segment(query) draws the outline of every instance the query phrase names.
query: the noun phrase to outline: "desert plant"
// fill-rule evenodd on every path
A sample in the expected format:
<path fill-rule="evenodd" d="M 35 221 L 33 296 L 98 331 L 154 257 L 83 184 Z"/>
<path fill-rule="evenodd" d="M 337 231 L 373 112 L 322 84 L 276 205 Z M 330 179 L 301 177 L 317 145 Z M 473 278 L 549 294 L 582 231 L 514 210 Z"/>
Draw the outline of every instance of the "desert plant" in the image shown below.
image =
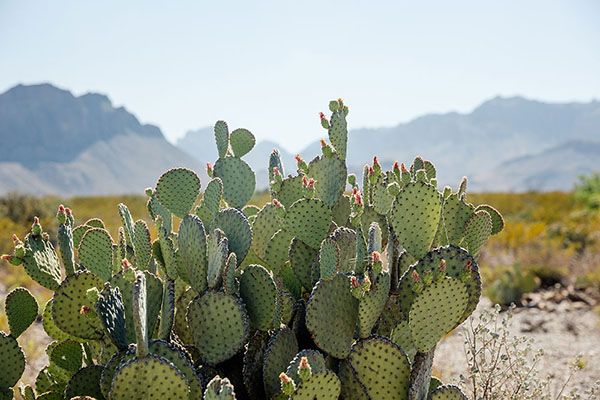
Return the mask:
<path fill-rule="evenodd" d="M 532 292 L 538 288 L 539 284 L 539 278 L 532 273 L 522 268 L 519 263 L 514 263 L 511 269 L 505 269 L 487 289 L 486 294 L 494 304 L 499 304 L 506 307 L 512 303 L 520 304 L 522 296 L 527 293 Z"/>
<path fill-rule="evenodd" d="M 230 131 L 225 121 L 216 122 L 215 135 L 219 159 L 207 168 L 210 178 L 199 204 L 200 180 L 195 172 L 180 167 L 163 173 L 154 188 L 147 189 L 148 209 L 159 235 L 154 242 L 144 220 L 134 220 L 124 203 L 117 207 L 123 223 L 114 240 L 100 218 L 76 225 L 71 210 L 61 206 L 57 214 L 59 258 L 37 219 L 23 242 L 16 237 L 14 254 L 2 256 L 14 265 L 22 265 L 32 278 L 55 293 L 42 312 L 43 327 L 54 342 L 48 347 L 49 363 L 38 375 L 35 387 L 22 387 L 23 397 L 45 399 L 70 399 L 77 396 L 117 399 L 171 398 L 176 399 L 464 399 L 459 389 L 430 378 L 436 343 L 473 313 L 481 295 L 481 281 L 476 258 L 489 236 L 503 230 L 502 216 L 490 205 L 475 207 L 466 202 L 466 178 L 454 193 L 449 186 L 438 192 L 434 164 L 418 156 L 409 168 L 396 163 L 391 171 L 383 171 L 376 157 L 364 170 L 360 188 L 354 175 L 346 175 L 347 108 L 341 100 L 330 102 L 331 119 L 321 114 L 321 125 L 328 130 L 331 145 L 322 140 L 322 154 L 308 163 L 298 156 L 297 174 L 286 176 L 277 150 L 269 159 L 270 202 L 260 208 L 246 205 L 255 190 L 255 174 L 242 158 L 254 147 L 255 138 L 246 128 Z M 25 360 L 16 349 L 10 365 L 12 379 L 0 382 L 4 398 L 10 398 Z M 18 347 L 12 333 L 1 337 L 14 348 Z M 352 196 L 345 195 L 346 181 L 352 186 Z"/>

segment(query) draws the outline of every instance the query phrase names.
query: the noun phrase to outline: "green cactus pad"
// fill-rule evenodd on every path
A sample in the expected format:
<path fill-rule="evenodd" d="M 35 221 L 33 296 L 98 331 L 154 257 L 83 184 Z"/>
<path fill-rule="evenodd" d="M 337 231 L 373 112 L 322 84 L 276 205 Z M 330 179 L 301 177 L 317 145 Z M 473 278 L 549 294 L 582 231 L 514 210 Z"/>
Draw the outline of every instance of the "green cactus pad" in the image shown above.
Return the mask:
<path fill-rule="evenodd" d="M 311 272 L 312 265 L 318 254 L 318 250 L 309 246 L 297 238 L 294 238 L 291 243 L 289 254 L 290 266 L 293 272 L 300 282 L 302 286 L 309 290 L 313 287 L 312 283 Z"/>
<path fill-rule="evenodd" d="M 353 272 L 355 267 L 356 257 L 356 233 L 354 230 L 344 227 L 339 227 L 334 232 L 332 236 L 336 242 L 340 250 L 340 272 L 345 273 Z"/>
<path fill-rule="evenodd" d="M 465 241 L 469 251 L 472 256 L 476 257 L 481 249 L 487 241 L 493 230 L 492 219 L 489 213 L 485 210 L 482 210 L 475 212 L 467 222 L 465 226 Z"/>
<path fill-rule="evenodd" d="M 141 220 L 137 220 L 134 225 L 133 230 L 133 246 L 135 257 L 135 262 L 136 268 L 143 270 L 148 270 L 152 255 L 152 242 L 149 229 L 145 221 Z"/>
<path fill-rule="evenodd" d="M 149 354 L 148 356 L 141 358 L 135 358 L 120 366 L 113 381 L 110 396 L 111 400 L 145 400 L 150 398 L 167 399 L 190 399 L 190 392 L 188 386 L 188 382 L 183 373 L 176 368 L 173 364 L 164 358 L 159 356 Z"/>
<path fill-rule="evenodd" d="M 12 388 L 7 389 L 3 388 L 0 388 L 0 399 L 3 400 L 14 400 L 14 392 Z M 59 399 L 59 400 L 63 400 L 61 396 Z"/>
<path fill-rule="evenodd" d="M 277 199 L 287 208 L 291 206 L 294 202 L 304 197 L 303 182 L 303 175 L 293 177 L 291 176 L 283 180 L 281 187 L 277 193 Z"/>
<path fill-rule="evenodd" d="M 228 241 L 224 234 L 220 229 L 215 229 L 209 237 L 208 252 L 207 279 L 208 288 L 214 288 L 218 287 L 222 280 L 223 272 L 228 256 Z"/>
<path fill-rule="evenodd" d="M 286 370 L 289 364 L 294 358 L 298 351 L 298 343 L 295 335 L 287 326 L 272 332 L 264 357 L 263 372 L 265 391 L 269 399 L 280 391 L 280 380 L 279 375 Z"/>
<path fill-rule="evenodd" d="M 217 212 L 219 211 L 219 207 L 223 193 L 223 184 L 220 178 L 213 178 L 208 184 L 203 194 L 202 204 L 200 207 L 200 213 L 197 207 L 196 212 L 201 218 L 203 224 L 209 226 Z"/>
<path fill-rule="evenodd" d="M 278 214 L 277 208 L 271 203 L 266 203 L 258 213 L 252 225 L 253 237 L 251 248 L 256 256 L 263 260 L 266 258 L 266 253 L 267 243 L 271 238 L 280 228 L 280 226 L 277 214 Z"/>
<path fill-rule="evenodd" d="M 410 363 L 405 353 L 400 347 L 384 337 L 374 337 L 358 342 L 353 346 L 347 361 L 352 369 L 356 378 L 364 387 L 370 399 L 375 400 L 386 400 L 391 399 L 404 400 L 408 392 L 410 375 Z"/>
<path fill-rule="evenodd" d="M 341 385 L 340 380 L 334 372 L 330 371 L 320 371 L 322 372 L 313 373 L 309 379 L 301 383 L 297 388 L 295 393 L 289 398 L 293 400 L 311 400 L 316 399 L 331 400 L 335 400 L 339 398 L 341 390 Z"/>
<path fill-rule="evenodd" d="M 80 243 L 83 236 L 87 231 L 88 230 L 92 228 L 91 226 L 83 225 L 79 225 L 72 230 L 73 240 L 73 245 L 75 249 L 78 249 Z"/>
<path fill-rule="evenodd" d="M 373 201 L 373 208 L 378 214 L 385 215 L 389 213 L 391 209 L 394 198 L 393 194 L 390 194 L 384 181 L 380 179 L 380 182 L 376 183 L 373 187 L 372 197 Z"/>
<path fill-rule="evenodd" d="M 223 183 L 223 197 L 231 207 L 240 208 L 246 205 L 254 192 L 255 188 L 256 178 L 254 173 L 247 163 L 241 159 L 236 157 L 227 157 L 218 159 L 214 166 L 214 176 L 220 178 Z"/>
<path fill-rule="evenodd" d="M 320 277 L 327 280 L 332 279 L 338 272 L 340 268 L 340 250 L 335 240 L 327 238 L 323 240 L 319 254 Z"/>
<path fill-rule="evenodd" d="M 438 387 L 434 390 L 431 393 L 428 400 L 468 400 L 467 396 L 461 391 L 459 387 L 452 385 L 444 385 Z"/>
<path fill-rule="evenodd" d="M 325 203 L 317 199 L 302 199 L 295 202 L 287 211 L 284 221 L 284 229 L 311 247 L 319 249 L 322 241 L 328 234 L 331 218 L 331 210 Z"/>
<path fill-rule="evenodd" d="M 62 331 L 57 327 L 53 320 L 52 315 L 52 298 L 46 304 L 42 316 L 42 323 L 44 330 L 49 337 L 57 341 L 63 341 L 68 339 L 77 340 L 81 340 Z"/>
<path fill-rule="evenodd" d="M 100 278 L 89 272 L 85 271 L 80 271 L 66 278 L 55 292 L 52 305 L 52 311 L 53 319 L 57 327 L 64 332 L 79 338 L 88 339 L 100 339 L 103 335 L 103 328 L 99 319 L 91 315 L 80 313 L 82 306 L 86 306 L 93 310 L 94 306 L 88 298 L 86 293 L 88 289 L 95 288 L 101 289 L 103 284 Z"/>
<path fill-rule="evenodd" d="M 126 355 L 134 354 L 134 347 L 133 345 L 127 349 L 115 352 L 108 362 L 105 365 L 101 375 L 100 382 L 100 388 L 105 398 L 109 398 L 113 379 L 115 375 L 118 368 Z"/>
<path fill-rule="evenodd" d="M 65 390 L 65 397 L 68 399 L 78 396 L 89 396 L 99 400 L 103 400 L 105 399 L 100 388 L 100 379 L 103 370 L 103 366 L 95 365 L 88 366 L 80 370 L 72 376 Z"/>
<path fill-rule="evenodd" d="M 242 208 L 242 211 L 247 218 L 249 218 L 253 216 L 256 216 L 260 210 L 260 209 L 258 206 L 254 205 L 247 205 Z"/>
<path fill-rule="evenodd" d="M 369 290 L 364 293 L 363 297 L 359 301 L 358 318 L 359 334 L 362 339 L 370 336 L 372 329 L 385 307 L 389 295 L 391 280 L 389 272 L 383 271 L 377 278 Z"/>
<path fill-rule="evenodd" d="M 333 221 L 339 226 L 344 226 L 348 225 L 349 221 L 349 217 L 351 212 L 351 207 L 350 198 L 346 195 L 342 195 L 336 200 L 333 206 L 332 213 L 332 217 Z"/>
<path fill-rule="evenodd" d="M 345 187 L 347 175 L 347 169 L 344 161 L 337 157 L 317 157 L 309 163 L 310 177 L 315 180 L 315 196 L 323 201 L 327 206 L 332 207 L 336 201 L 343 193 Z"/>
<path fill-rule="evenodd" d="M 373 252 L 378 251 L 376 252 L 382 253 L 382 231 L 377 222 L 373 222 L 370 226 L 368 232 L 367 255 L 368 257 L 372 257 Z"/>
<path fill-rule="evenodd" d="M 186 315 L 187 313 L 187 309 L 190 303 L 198 294 L 194 289 L 190 288 L 183 293 L 176 301 L 176 311 L 174 324 L 174 330 L 181 342 L 187 346 L 194 346 L 193 337 L 187 323 Z"/>
<path fill-rule="evenodd" d="M 152 340 L 149 346 L 149 352 L 153 355 L 162 357 L 171 362 L 184 376 L 188 382 L 189 390 L 190 388 L 191 399 L 200 399 L 202 394 L 202 383 L 191 362 L 185 350 L 177 345 L 163 340 Z"/>
<path fill-rule="evenodd" d="M 365 205 L 364 210 L 361 216 L 361 229 L 364 235 L 368 235 L 369 229 L 373 222 L 377 222 L 382 232 L 382 248 L 386 246 L 389 233 L 388 223 L 385 216 L 383 216 L 377 213 L 372 206 Z"/>
<path fill-rule="evenodd" d="M 440 195 L 436 188 L 429 184 L 421 182 L 411 182 L 402 189 L 394 201 L 390 216 L 390 222 L 400 242 L 409 253 L 414 257 L 420 259 L 428 252 L 435 236 L 440 218 L 441 206 Z"/>
<path fill-rule="evenodd" d="M 265 398 L 263 379 L 263 366 L 264 354 L 267 348 L 269 338 L 269 334 L 267 332 L 257 331 L 250 339 L 245 349 L 243 360 L 243 368 L 242 372 L 244 384 L 249 397 L 249 398 L 254 399 Z"/>
<path fill-rule="evenodd" d="M 58 237 L 57 237 L 59 252 L 66 274 L 68 275 L 72 274 L 75 270 L 74 250 L 73 243 L 73 237 L 72 233 L 71 226 L 67 224 L 60 224 L 58 228 Z"/>
<path fill-rule="evenodd" d="M 226 208 L 217 213 L 212 222 L 210 230 L 213 231 L 218 228 L 224 232 L 228 240 L 229 252 L 234 252 L 239 260 L 243 260 L 248 253 L 252 240 L 252 231 L 249 223 L 245 215 L 240 211 L 234 208 Z"/>
<path fill-rule="evenodd" d="M 286 375 L 294 381 L 296 385 L 300 384 L 302 380 L 298 373 L 298 368 L 300 364 L 302 357 L 306 357 L 309 364 L 311 368 L 311 373 L 315 374 L 316 373 L 327 370 L 326 364 L 325 360 L 323 356 L 319 351 L 310 349 L 306 349 L 300 351 L 294 358 L 290 363 L 286 371 Z"/>
<path fill-rule="evenodd" d="M 117 348 L 122 349 L 126 348 L 128 344 L 126 336 L 125 317 L 125 311 L 119 287 L 111 289 L 110 284 L 107 284 L 101 293 L 96 304 L 96 311 L 100 319 L 110 338 Z"/>
<path fill-rule="evenodd" d="M 248 130 L 243 128 L 239 128 L 232 131 L 230 135 L 230 142 L 231 148 L 235 156 L 239 158 L 251 151 L 255 144 L 256 140 L 253 134 Z"/>
<path fill-rule="evenodd" d="M 168 232 L 172 232 L 172 215 L 170 211 L 164 206 L 160 203 L 158 199 L 155 190 L 153 194 L 148 201 L 147 206 L 150 216 L 154 221 L 159 216 L 161 216 L 163 220 L 163 226 Z"/>
<path fill-rule="evenodd" d="M 235 253 L 230 253 L 223 270 L 222 281 L 222 286 L 224 291 L 229 294 L 237 294 L 238 292 L 236 277 L 237 258 Z"/>
<path fill-rule="evenodd" d="M 25 369 L 25 356 L 16 339 L 0 331 L 0 353 L 2 356 L 2 374 L 0 374 L 0 388 L 4 389 L 13 387 L 19 380 Z"/>
<path fill-rule="evenodd" d="M 51 363 L 67 371 L 72 375 L 79 371 L 82 367 L 83 353 L 82 345 L 78 342 L 70 340 L 58 343 L 53 348 L 49 356 L 49 359 Z"/>
<path fill-rule="evenodd" d="M 217 364 L 230 358 L 242 349 L 249 336 L 249 325 L 248 316 L 243 302 L 237 296 L 226 294 L 222 292 L 207 292 L 191 302 L 188 308 L 187 319 L 198 350 L 204 362 L 212 365 Z"/>
<path fill-rule="evenodd" d="M 90 218 L 83 224 L 91 227 L 96 228 L 106 229 L 106 228 L 103 221 L 99 218 Z"/>
<path fill-rule="evenodd" d="M 332 356 L 338 358 L 344 358 L 349 354 L 351 346 L 354 341 L 354 332 L 358 318 L 358 300 L 351 295 L 350 278 L 343 274 L 339 274 L 331 280 L 318 282 L 312 292 L 306 308 L 306 325 L 318 347 Z"/>
<path fill-rule="evenodd" d="M 229 131 L 227 123 L 224 121 L 220 120 L 215 123 L 214 129 L 215 139 L 217 147 L 219 157 L 221 158 L 225 157 L 228 151 L 229 147 Z"/>
<path fill-rule="evenodd" d="M 130 212 L 127 206 L 123 203 L 119 203 L 117 207 L 122 221 L 126 237 L 126 241 L 129 246 L 133 247 L 134 227 L 134 222 Z M 93 219 L 88 221 L 84 224 L 92 227 L 106 229 L 106 228 L 101 220 L 97 219 L 99 222 L 99 224 L 90 223 Z"/>
<path fill-rule="evenodd" d="M 396 327 L 398 323 L 405 319 L 404 313 L 401 311 L 399 297 L 395 294 L 390 294 L 386 302 L 384 309 L 381 314 L 377 329 L 377 334 L 383 336 L 390 337 L 392 330 Z"/>
<path fill-rule="evenodd" d="M 107 230 L 100 228 L 92 228 L 85 233 L 80 243 L 78 252 L 80 261 L 83 266 L 95 275 L 104 281 L 109 280 L 112 275 L 112 239 Z"/>
<path fill-rule="evenodd" d="M 119 288 L 123 303 L 125 312 L 125 320 L 127 343 L 135 343 L 136 339 L 135 333 L 133 307 L 133 282 L 125 277 L 125 273 L 121 272 L 113 276 L 109 282 L 112 288 Z M 146 278 L 146 296 L 147 318 L 148 331 L 153 332 L 158 319 L 162 302 L 163 288 L 162 281 L 155 275 L 147 271 L 143 271 Z"/>
<path fill-rule="evenodd" d="M 347 139 L 348 133 L 346 117 L 342 108 L 333 112 L 330 119 L 330 123 L 328 131 L 329 139 L 331 142 L 341 160 L 346 160 L 347 144 Z"/>
<path fill-rule="evenodd" d="M 208 384 L 204 394 L 203 400 L 235 400 L 236 398 L 234 387 L 231 383 L 228 378 L 221 379 L 217 374 Z"/>
<path fill-rule="evenodd" d="M 409 322 L 412 339 L 416 349 L 423 353 L 428 352 L 442 337 L 448 333 L 458 325 L 467 305 L 468 299 L 468 294 L 466 286 L 459 280 L 454 278 L 445 278 L 442 280 L 434 283 L 430 286 L 425 288 L 422 293 L 418 295 L 412 305 L 409 315 Z"/>
<path fill-rule="evenodd" d="M 50 241 L 43 239 L 42 235 L 38 235 L 28 234 L 25 238 L 25 243 L 26 251 L 24 259 L 24 269 L 30 277 L 41 285 L 51 290 L 56 290 L 61 282 L 61 270 L 58 258 Z"/>
<path fill-rule="evenodd" d="M 493 226 L 492 230 L 491 235 L 495 235 L 499 233 L 503 230 L 505 224 L 502 215 L 493 207 L 489 205 L 479 205 L 474 211 L 477 212 L 482 210 L 486 211 L 490 214 L 492 221 L 492 226 Z"/>
<path fill-rule="evenodd" d="M 163 263 L 158 264 L 164 269 L 160 272 L 172 279 L 176 279 L 179 272 L 179 266 L 174 243 L 169 231 L 166 230 L 164 226 L 159 226 L 157 230 L 161 256 Z M 181 272 L 185 274 L 186 269 Z"/>
<path fill-rule="evenodd" d="M 463 239 L 466 223 L 473 214 L 472 206 L 468 205 L 464 201 L 460 199 L 458 194 L 452 194 L 444 201 L 443 212 L 444 227 L 447 237 L 447 243 L 453 245 L 459 245 Z"/>
<path fill-rule="evenodd" d="M 390 335 L 390 340 L 391 340 L 402 348 L 406 353 L 410 361 L 412 361 L 417 351 L 414 345 L 412 338 L 409 324 L 408 320 L 403 320 L 393 329 Z"/>
<path fill-rule="evenodd" d="M 427 399 L 429 400 L 429 396 L 430 396 L 432 392 L 440 386 L 442 386 L 442 382 L 437 378 L 435 376 L 431 376 Z"/>
<path fill-rule="evenodd" d="M 182 218 L 190 212 L 200 192 L 200 180 L 198 176 L 195 172 L 185 168 L 174 168 L 164 173 L 159 179 L 156 186 L 156 196 L 160 203 L 172 213 L 180 218 Z"/>
<path fill-rule="evenodd" d="M 267 244 L 267 247 L 265 253 L 265 258 L 266 264 L 275 274 L 279 274 L 284 265 L 288 260 L 291 242 L 293 238 L 291 234 L 284 230 L 278 230 L 271 238 Z"/>
<path fill-rule="evenodd" d="M 182 278 L 189 284 L 199 293 L 203 293 L 207 288 L 207 246 L 206 233 L 203 224 L 197 216 L 187 215 L 180 223 L 178 235 L 178 243 L 177 258 L 179 267 L 179 271 L 186 271 L 180 274 Z"/>
<path fill-rule="evenodd" d="M 39 307 L 35 297 L 25 288 L 20 287 L 11 291 L 7 296 L 5 300 L 5 310 L 10 330 L 11 335 L 16 338 L 19 336 L 34 322 L 38 315 Z"/>
<path fill-rule="evenodd" d="M 240 279 L 240 295 L 244 301 L 250 319 L 255 327 L 260 330 L 268 330 L 271 326 L 276 305 L 277 293 L 277 288 L 269 271 L 261 265 L 251 265 L 246 267 Z"/>
<path fill-rule="evenodd" d="M 357 378 L 353 368 L 349 364 L 345 359 L 340 364 L 338 373 L 341 383 L 341 398 L 351 400 L 368 400 L 371 398 L 367 395 L 365 386 Z"/>

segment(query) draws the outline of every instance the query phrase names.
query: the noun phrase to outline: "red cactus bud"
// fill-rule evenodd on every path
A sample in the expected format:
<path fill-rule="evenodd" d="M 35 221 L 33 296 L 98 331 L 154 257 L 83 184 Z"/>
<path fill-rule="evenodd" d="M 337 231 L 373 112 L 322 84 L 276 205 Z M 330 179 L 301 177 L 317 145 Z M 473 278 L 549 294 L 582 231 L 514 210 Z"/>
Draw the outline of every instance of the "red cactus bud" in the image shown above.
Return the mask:
<path fill-rule="evenodd" d="M 122 261 L 123 269 L 126 271 L 131 268 L 131 264 L 127 259 L 123 259 Z"/>
<path fill-rule="evenodd" d="M 354 204 L 358 206 L 362 206 L 363 204 L 362 197 L 360 193 L 361 192 L 357 192 L 354 197 Z"/>
<path fill-rule="evenodd" d="M 18 238 L 16 234 L 13 234 L 12 238 L 14 243 L 15 244 L 19 244 L 21 242 L 19 238 Z"/>
<path fill-rule="evenodd" d="M 411 276 L 413 283 L 417 283 L 421 281 L 419 275 L 416 270 L 413 270 Z"/>
<path fill-rule="evenodd" d="M 322 112 L 321 113 L 320 111 L 319 116 L 322 121 L 325 117 L 324 113 Z"/>
<path fill-rule="evenodd" d="M 400 169 L 399 165 L 397 161 L 395 161 L 393 165 L 393 169 L 394 171 L 398 171 Z"/>
<path fill-rule="evenodd" d="M 374 170 L 372 166 L 368 166 L 368 175 L 370 176 L 374 175 Z"/>
<path fill-rule="evenodd" d="M 33 222 L 34 226 L 35 224 L 39 224 L 40 222 L 38 217 L 36 216 L 35 215 Z"/>
<path fill-rule="evenodd" d="M 351 287 L 354 288 L 358 288 L 360 285 L 358 279 L 357 280 L 356 276 L 351 276 Z"/>
<path fill-rule="evenodd" d="M 306 369 L 310 368 L 310 366 L 307 357 L 306 358 L 305 356 L 301 358 L 300 363 L 298 368 L 301 369 Z"/>
<path fill-rule="evenodd" d="M 72 214 L 72 212 L 70 208 L 66 207 L 65 210 L 65 212 L 67 216 L 71 216 Z"/>
<path fill-rule="evenodd" d="M 443 273 L 446 271 L 446 263 L 445 259 L 442 259 L 440 264 L 438 268 L 439 271 Z"/>
<path fill-rule="evenodd" d="M 379 252 L 378 251 L 374 251 L 372 255 L 373 257 L 373 262 L 379 262 L 381 261 L 381 257 Z"/>
<path fill-rule="evenodd" d="M 273 168 L 273 175 L 276 176 L 281 176 L 281 174 L 278 167 L 276 166 L 274 167 Z"/>
<path fill-rule="evenodd" d="M 3 261 L 4 260 L 10 261 L 12 257 L 11 255 L 7 254 L 2 254 L 0 257 Z"/>
<path fill-rule="evenodd" d="M 279 376 L 281 383 L 282 384 L 286 384 L 292 381 L 290 377 L 286 374 L 282 372 Z"/>
<path fill-rule="evenodd" d="M 343 105 L 343 100 L 340 98 L 338 98 L 338 102 L 342 107 Z"/>
<path fill-rule="evenodd" d="M 311 178 L 310 179 L 309 178 L 306 186 L 308 190 L 314 190 L 315 179 Z"/>
<path fill-rule="evenodd" d="M 402 162 L 400 167 L 402 172 L 404 173 L 405 172 L 409 172 L 406 168 L 404 163 Z"/>
<path fill-rule="evenodd" d="M 373 166 L 380 166 L 379 162 L 378 161 L 377 156 L 374 156 L 373 161 Z"/>
<path fill-rule="evenodd" d="M 327 144 L 323 138 L 319 140 L 321 141 L 320 142 L 322 147 L 326 147 L 327 145 Z"/>
<path fill-rule="evenodd" d="M 464 270 L 470 272 L 471 270 L 472 265 L 472 261 L 470 259 L 465 266 L 464 269 Z"/>
<path fill-rule="evenodd" d="M 275 207 L 280 208 L 282 207 L 282 205 L 277 199 L 273 199 L 272 202 L 272 203 Z"/>
<path fill-rule="evenodd" d="M 212 167 L 213 168 L 211 163 L 209 162 L 207 162 L 206 165 L 207 171 L 212 171 Z"/>
<path fill-rule="evenodd" d="M 302 183 L 303 181 L 303 186 L 305 186 L 305 188 L 308 184 L 308 178 L 305 176 L 303 176 Z"/>
<path fill-rule="evenodd" d="M 58 207 L 58 213 L 63 214 L 65 213 L 65 208 L 61 203 Z"/>
<path fill-rule="evenodd" d="M 86 305 L 82 305 L 80 310 L 80 314 L 88 314 L 90 310 L 90 307 Z"/>
<path fill-rule="evenodd" d="M 294 157 L 297 162 L 300 163 L 304 162 L 303 158 L 298 154 L 296 154 L 295 157 Z"/>
<path fill-rule="evenodd" d="M 353 187 L 353 193 L 351 194 L 356 195 L 358 193 L 358 189 L 357 187 Z"/>

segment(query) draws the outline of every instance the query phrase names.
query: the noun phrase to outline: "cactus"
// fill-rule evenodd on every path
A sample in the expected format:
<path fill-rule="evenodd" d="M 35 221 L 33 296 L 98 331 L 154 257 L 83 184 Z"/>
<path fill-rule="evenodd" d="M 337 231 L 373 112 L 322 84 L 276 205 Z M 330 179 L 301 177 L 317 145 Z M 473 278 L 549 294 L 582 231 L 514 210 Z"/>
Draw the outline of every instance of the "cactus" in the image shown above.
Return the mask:
<path fill-rule="evenodd" d="M 37 218 L 23 241 L 14 236 L 15 252 L 2 258 L 24 269 L 37 283 L 55 292 L 42 311 L 43 330 L 53 339 L 47 349 L 49 363 L 40 370 L 34 387 L 18 386 L 24 399 L 143 399 L 150 398 L 205 399 L 366 399 L 465 399 L 459 388 L 444 384 L 430 375 L 437 342 L 474 312 L 482 292 L 477 258 L 489 237 L 502 231 L 505 223 L 496 209 L 487 205 L 475 207 L 467 202 L 465 177 L 455 192 L 448 187 L 438 191 L 435 165 L 418 156 L 407 169 L 404 163 L 397 163 L 385 172 L 376 156 L 364 169 L 361 187 L 356 176 L 347 174 L 347 106 L 339 99 L 329 103 L 330 118 L 321 113 L 321 125 L 328 130 L 329 144 L 322 139 L 322 153 L 308 163 L 296 155 L 297 173 L 286 176 L 279 152 L 275 149 L 269 159 L 270 202 L 260 207 L 248 204 L 255 188 L 255 174 L 242 158 L 255 146 L 255 137 L 243 127 L 230 132 L 226 122 L 216 122 L 214 130 L 219 159 L 206 169 L 211 179 L 202 194 L 199 175 L 181 167 L 164 172 L 154 187 L 146 190 L 150 220 L 154 222 L 158 238 L 151 242 L 151 228 L 141 218 L 135 221 L 125 203 L 117 206 L 123 226 L 112 237 L 101 220 L 94 217 L 76 226 L 71 210 L 61 205 L 57 211 L 59 258 Z M 17 339 L 38 317 L 38 304 L 26 289 L 16 288 L 5 299 L 10 334 L 0 332 L 0 351 L 4 361 L 0 378 L 0 399 L 12 398 L 26 361 Z M 173 216 L 182 219 L 177 228 Z"/>

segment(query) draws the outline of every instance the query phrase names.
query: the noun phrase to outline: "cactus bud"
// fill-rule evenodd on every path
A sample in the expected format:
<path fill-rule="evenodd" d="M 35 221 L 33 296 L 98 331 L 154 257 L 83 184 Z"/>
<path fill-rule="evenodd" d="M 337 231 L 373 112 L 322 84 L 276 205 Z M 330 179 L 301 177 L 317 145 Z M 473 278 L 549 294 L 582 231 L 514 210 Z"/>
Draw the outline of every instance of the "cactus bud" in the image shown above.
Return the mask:
<path fill-rule="evenodd" d="M 406 184 L 410 183 L 411 177 L 410 173 L 406 168 L 404 163 L 401 163 L 401 177 L 402 183 L 406 185 Z"/>
<path fill-rule="evenodd" d="M 13 240 L 15 247 L 15 256 L 22 259 L 25 255 L 25 248 L 24 243 L 15 235 L 17 234 L 13 234 Z"/>
<path fill-rule="evenodd" d="M 364 278 L 362 284 L 362 288 L 365 292 L 371 289 L 371 281 L 368 275 L 366 274 L 365 273 Z"/>
<path fill-rule="evenodd" d="M 425 286 L 425 287 L 429 286 L 433 283 L 434 277 L 434 276 L 433 272 L 429 269 L 423 271 L 423 282 Z"/>
<path fill-rule="evenodd" d="M 383 267 L 383 263 L 382 263 L 380 254 L 377 250 L 372 253 L 373 265 L 373 270 L 376 274 L 380 274 L 382 271 Z"/>
<path fill-rule="evenodd" d="M 368 177 L 369 183 L 374 184 L 376 184 L 378 179 L 379 174 L 377 172 L 372 166 L 368 166 Z"/>
<path fill-rule="evenodd" d="M 21 258 L 14 256 L 9 255 L 7 254 L 3 254 L 1 257 L 2 260 L 4 260 L 8 261 L 11 265 L 16 266 L 17 266 L 21 265 L 23 261 Z"/>
<path fill-rule="evenodd" d="M 283 206 L 277 199 L 273 199 L 272 202 L 273 205 L 277 208 L 282 208 Z"/>
<path fill-rule="evenodd" d="M 325 118 L 325 115 L 321 112 L 320 111 L 319 115 L 322 127 L 326 129 L 329 129 L 330 127 L 329 121 Z"/>
<path fill-rule="evenodd" d="M 209 162 L 207 162 L 206 165 L 206 170 L 207 174 L 211 179 L 213 176 L 213 167 L 211 163 Z"/>
<path fill-rule="evenodd" d="M 122 260 L 123 271 L 126 271 L 132 267 L 131 263 L 125 258 Z"/>
<path fill-rule="evenodd" d="M 301 380 L 303 381 L 309 379 L 312 374 L 312 369 L 308 361 L 307 356 L 306 358 L 305 356 L 301 358 L 300 363 L 298 367 L 298 374 Z"/>
<path fill-rule="evenodd" d="M 388 193 L 394 197 L 395 197 L 399 194 L 400 190 L 400 187 L 397 182 L 392 182 L 392 183 L 388 185 L 387 190 L 388 188 Z"/>
<path fill-rule="evenodd" d="M 343 100 L 341 98 L 337 98 L 339 99 L 337 100 L 339 104 L 339 106 L 343 108 L 344 107 Z"/>
<path fill-rule="evenodd" d="M 359 299 L 361 298 L 363 294 L 363 290 L 356 276 L 352 276 L 350 277 L 351 285 L 351 293 L 355 298 Z"/>
<path fill-rule="evenodd" d="M 295 392 L 295 384 L 293 380 L 286 374 L 282 372 L 279 376 L 280 380 L 281 388 L 282 391 L 285 395 L 290 396 Z"/>
<path fill-rule="evenodd" d="M 33 235 L 40 235 L 42 231 L 42 228 L 38 217 L 36 216 L 34 219 L 32 226 L 31 231 Z"/>
<path fill-rule="evenodd" d="M 145 193 L 148 197 L 152 197 L 153 193 L 153 189 L 150 187 L 149 187 L 144 190 Z"/>
<path fill-rule="evenodd" d="M 378 177 L 381 172 L 381 166 L 378 160 L 377 156 L 374 156 L 373 161 L 373 168 L 376 175 L 377 175 Z"/>
<path fill-rule="evenodd" d="M 56 215 L 57 220 L 59 224 L 65 224 L 67 220 L 65 208 L 62 204 L 60 204 Z"/>
<path fill-rule="evenodd" d="M 418 294 L 422 292 L 424 287 L 420 277 L 417 271 L 413 270 L 411 274 L 412 282 L 412 288 L 414 292 Z"/>
<path fill-rule="evenodd" d="M 333 151 L 330 145 L 327 144 L 324 139 L 321 139 L 320 141 L 322 149 L 322 152 L 325 157 L 332 157 L 333 155 Z"/>
<path fill-rule="evenodd" d="M 89 313 L 90 311 L 90 307 L 86 305 L 82 305 L 80 309 L 80 314 L 84 314 L 84 315 Z"/>
<path fill-rule="evenodd" d="M 438 281 L 440 281 L 444 279 L 446 275 L 446 263 L 445 259 L 442 259 L 437 269 L 436 274 L 435 280 Z"/>
<path fill-rule="evenodd" d="M 470 278 L 472 269 L 472 262 L 473 261 L 469 260 L 468 261 L 464 267 L 460 277 L 461 280 L 464 281 L 468 280 Z"/>
<path fill-rule="evenodd" d="M 336 111 L 340 108 L 340 104 L 335 100 L 333 100 L 329 102 L 329 108 L 331 112 L 335 112 Z"/>
<path fill-rule="evenodd" d="M 351 186 L 355 186 L 356 184 L 356 175 L 354 174 L 349 174 L 348 177 L 348 182 Z"/>
<path fill-rule="evenodd" d="M 361 207 L 363 206 L 363 202 L 362 197 L 360 193 L 361 192 L 357 192 L 354 196 L 354 204 L 359 207 Z"/>
<path fill-rule="evenodd" d="M 396 177 L 399 181 L 401 177 L 401 173 L 398 161 L 395 161 L 393 165 L 393 171 L 396 176 Z"/>
<path fill-rule="evenodd" d="M 296 160 L 298 169 L 304 171 L 305 173 L 308 172 L 308 166 L 303 158 L 298 154 L 294 157 Z"/>

